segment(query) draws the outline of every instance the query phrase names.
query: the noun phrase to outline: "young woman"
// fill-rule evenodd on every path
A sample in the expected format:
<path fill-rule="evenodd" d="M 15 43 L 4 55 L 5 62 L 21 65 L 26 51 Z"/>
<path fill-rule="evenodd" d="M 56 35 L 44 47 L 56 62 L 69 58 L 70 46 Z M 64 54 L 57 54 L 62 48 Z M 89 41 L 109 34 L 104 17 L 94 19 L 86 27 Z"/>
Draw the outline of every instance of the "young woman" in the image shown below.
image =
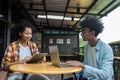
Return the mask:
<path fill-rule="evenodd" d="M 35 43 L 31 41 L 30 40 L 32 36 L 32 29 L 33 25 L 29 22 L 25 20 L 21 20 L 16 26 L 17 30 L 16 30 L 18 34 L 18 40 L 11 43 L 10 44 L 7 48 L 4 55 L 3 60 L 3 65 L 2 65 L 4 70 L 8 70 L 9 72 L 9 68 L 11 65 L 18 64 L 25 64 L 29 59 L 30 61 L 31 57 L 37 54 L 39 54 L 38 48 L 37 47 Z M 35 80 L 39 79 L 37 80 L 49 80 L 47 76 L 43 75 L 37 75 L 30 74 L 28 75 L 27 76 L 26 80 L 34 80 L 35 78 Z M 14 72 L 9 75 L 7 80 L 19 80 L 17 79 L 21 80 L 23 76 L 23 73 L 18 72 Z M 46 57 L 44 57 L 40 60 L 42 61 L 46 61 Z M 36 75 L 37 77 L 37 79 L 36 79 Z"/>

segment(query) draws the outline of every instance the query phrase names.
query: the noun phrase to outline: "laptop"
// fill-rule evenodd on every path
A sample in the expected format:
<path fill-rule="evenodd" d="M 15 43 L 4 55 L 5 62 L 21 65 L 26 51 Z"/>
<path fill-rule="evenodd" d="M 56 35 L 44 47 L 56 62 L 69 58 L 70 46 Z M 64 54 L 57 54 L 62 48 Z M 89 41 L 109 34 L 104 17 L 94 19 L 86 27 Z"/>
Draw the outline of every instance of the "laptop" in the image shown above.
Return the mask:
<path fill-rule="evenodd" d="M 53 46 L 49 46 L 49 50 L 51 61 L 54 66 L 60 67 L 64 67 L 63 64 L 64 63 L 61 63 L 59 55 L 59 53 L 57 45 Z"/>

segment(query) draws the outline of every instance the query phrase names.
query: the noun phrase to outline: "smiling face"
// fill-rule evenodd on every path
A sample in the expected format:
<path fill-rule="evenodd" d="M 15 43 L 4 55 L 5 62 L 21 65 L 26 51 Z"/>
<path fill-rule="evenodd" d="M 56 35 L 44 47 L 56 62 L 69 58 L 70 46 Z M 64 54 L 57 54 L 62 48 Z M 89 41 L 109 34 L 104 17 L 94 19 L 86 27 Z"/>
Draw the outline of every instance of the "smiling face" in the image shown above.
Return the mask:
<path fill-rule="evenodd" d="M 29 41 L 31 39 L 32 35 L 32 29 L 30 28 L 26 27 L 24 31 L 23 32 L 19 32 L 20 39 L 21 39 L 25 41 Z"/>
<path fill-rule="evenodd" d="M 95 31 L 91 31 L 89 28 L 85 27 L 84 28 L 83 26 L 81 35 L 84 41 L 88 41 L 92 39 L 94 36 L 95 38 Z"/>

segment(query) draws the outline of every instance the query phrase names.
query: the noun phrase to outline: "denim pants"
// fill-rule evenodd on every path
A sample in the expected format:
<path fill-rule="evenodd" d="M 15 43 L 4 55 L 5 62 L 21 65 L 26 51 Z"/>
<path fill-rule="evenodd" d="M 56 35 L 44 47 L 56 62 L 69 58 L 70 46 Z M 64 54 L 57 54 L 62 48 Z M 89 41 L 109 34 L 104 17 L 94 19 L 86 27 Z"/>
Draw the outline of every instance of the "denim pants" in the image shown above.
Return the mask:
<path fill-rule="evenodd" d="M 29 74 L 27 75 L 25 80 L 50 80 L 47 76 L 40 74 Z M 6 80 L 22 80 L 24 74 L 22 73 L 16 72 L 12 74 L 8 77 L 8 79 Z"/>

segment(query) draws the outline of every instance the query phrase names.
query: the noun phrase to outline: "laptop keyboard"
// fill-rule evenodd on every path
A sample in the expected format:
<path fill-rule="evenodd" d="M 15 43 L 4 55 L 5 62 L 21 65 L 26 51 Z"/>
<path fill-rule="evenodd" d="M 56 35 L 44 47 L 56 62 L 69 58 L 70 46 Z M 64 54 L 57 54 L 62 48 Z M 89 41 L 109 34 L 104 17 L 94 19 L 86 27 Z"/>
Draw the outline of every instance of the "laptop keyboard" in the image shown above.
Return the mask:
<path fill-rule="evenodd" d="M 72 66 L 67 66 L 63 65 L 65 64 L 65 62 L 61 62 L 61 67 L 65 68 L 74 67 Z"/>

